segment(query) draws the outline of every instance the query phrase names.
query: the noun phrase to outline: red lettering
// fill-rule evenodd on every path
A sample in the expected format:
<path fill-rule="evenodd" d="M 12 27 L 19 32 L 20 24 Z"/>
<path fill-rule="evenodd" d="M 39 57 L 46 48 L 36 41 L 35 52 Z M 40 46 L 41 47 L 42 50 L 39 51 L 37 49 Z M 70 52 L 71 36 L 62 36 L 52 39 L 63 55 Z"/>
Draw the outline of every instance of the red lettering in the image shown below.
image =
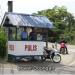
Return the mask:
<path fill-rule="evenodd" d="M 28 45 L 25 45 L 25 51 L 28 47 Z"/>
<path fill-rule="evenodd" d="M 28 51 L 31 51 L 31 45 L 28 45 Z"/>
<path fill-rule="evenodd" d="M 36 51 L 37 49 L 37 45 L 25 45 L 25 50 L 28 51 Z"/>
<path fill-rule="evenodd" d="M 33 50 L 36 51 L 37 49 L 37 45 L 33 45 Z"/>
<path fill-rule="evenodd" d="M 9 45 L 9 49 L 12 50 L 14 50 L 14 45 Z"/>

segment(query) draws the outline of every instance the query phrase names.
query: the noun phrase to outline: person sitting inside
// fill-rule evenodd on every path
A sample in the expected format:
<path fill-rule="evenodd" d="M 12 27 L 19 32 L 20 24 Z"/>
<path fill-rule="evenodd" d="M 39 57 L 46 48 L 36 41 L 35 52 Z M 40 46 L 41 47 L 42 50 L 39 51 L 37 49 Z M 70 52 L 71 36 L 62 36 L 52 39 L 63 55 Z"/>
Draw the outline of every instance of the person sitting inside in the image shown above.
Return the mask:
<path fill-rule="evenodd" d="M 24 30 L 21 34 L 21 39 L 23 40 L 27 40 L 28 34 L 26 31 L 26 29 L 24 29 Z"/>
<path fill-rule="evenodd" d="M 30 40 L 36 41 L 36 34 L 33 28 L 32 31 L 29 36 L 30 38 Z"/>
<path fill-rule="evenodd" d="M 40 40 L 41 42 L 42 38 L 42 35 L 41 34 L 37 34 L 37 40 L 39 41 Z"/>

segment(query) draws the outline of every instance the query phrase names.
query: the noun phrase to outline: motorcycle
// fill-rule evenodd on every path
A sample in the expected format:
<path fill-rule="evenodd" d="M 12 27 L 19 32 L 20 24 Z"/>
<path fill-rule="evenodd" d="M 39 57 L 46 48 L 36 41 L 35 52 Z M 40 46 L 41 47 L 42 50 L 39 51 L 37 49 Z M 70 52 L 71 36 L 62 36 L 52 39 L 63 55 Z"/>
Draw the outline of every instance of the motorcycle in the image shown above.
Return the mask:
<path fill-rule="evenodd" d="M 46 61 L 44 60 L 49 59 L 56 63 L 62 62 L 61 61 L 61 57 L 59 53 L 60 52 L 54 51 L 56 50 L 51 50 L 47 48 L 44 48 L 44 56 L 42 56 L 42 61 Z"/>
<path fill-rule="evenodd" d="M 60 48 L 60 54 L 65 54 L 65 48 Z"/>
<path fill-rule="evenodd" d="M 67 51 L 66 48 L 67 47 L 61 47 L 60 50 L 60 54 L 68 54 L 68 52 L 65 51 Z"/>

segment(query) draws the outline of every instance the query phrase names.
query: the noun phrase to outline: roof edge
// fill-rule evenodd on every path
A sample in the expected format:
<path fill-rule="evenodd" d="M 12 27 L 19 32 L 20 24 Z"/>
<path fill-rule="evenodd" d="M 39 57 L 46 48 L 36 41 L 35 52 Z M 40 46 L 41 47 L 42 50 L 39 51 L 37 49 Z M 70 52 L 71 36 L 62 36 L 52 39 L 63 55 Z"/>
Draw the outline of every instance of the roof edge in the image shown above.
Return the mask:
<path fill-rule="evenodd" d="M 5 14 L 13 14 L 24 15 L 32 16 L 36 16 L 39 17 L 37 16 L 43 17 L 47 17 L 42 15 L 38 15 L 28 14 L 23 13 L 11 12 L 5 12 Z"/>

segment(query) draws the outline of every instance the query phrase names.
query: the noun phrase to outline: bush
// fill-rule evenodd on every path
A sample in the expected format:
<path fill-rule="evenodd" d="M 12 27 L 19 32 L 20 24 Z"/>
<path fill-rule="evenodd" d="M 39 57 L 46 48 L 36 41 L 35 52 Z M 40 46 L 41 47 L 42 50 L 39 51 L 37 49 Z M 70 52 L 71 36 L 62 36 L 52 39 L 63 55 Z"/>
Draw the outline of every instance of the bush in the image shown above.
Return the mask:
<path fill-rule="evenodd" d="M 5 28 L 0 28 L 0 57 L 4 58 L 6 55 L 6 42 L 7 40 L 6 35 L 4 29 Z"/>

